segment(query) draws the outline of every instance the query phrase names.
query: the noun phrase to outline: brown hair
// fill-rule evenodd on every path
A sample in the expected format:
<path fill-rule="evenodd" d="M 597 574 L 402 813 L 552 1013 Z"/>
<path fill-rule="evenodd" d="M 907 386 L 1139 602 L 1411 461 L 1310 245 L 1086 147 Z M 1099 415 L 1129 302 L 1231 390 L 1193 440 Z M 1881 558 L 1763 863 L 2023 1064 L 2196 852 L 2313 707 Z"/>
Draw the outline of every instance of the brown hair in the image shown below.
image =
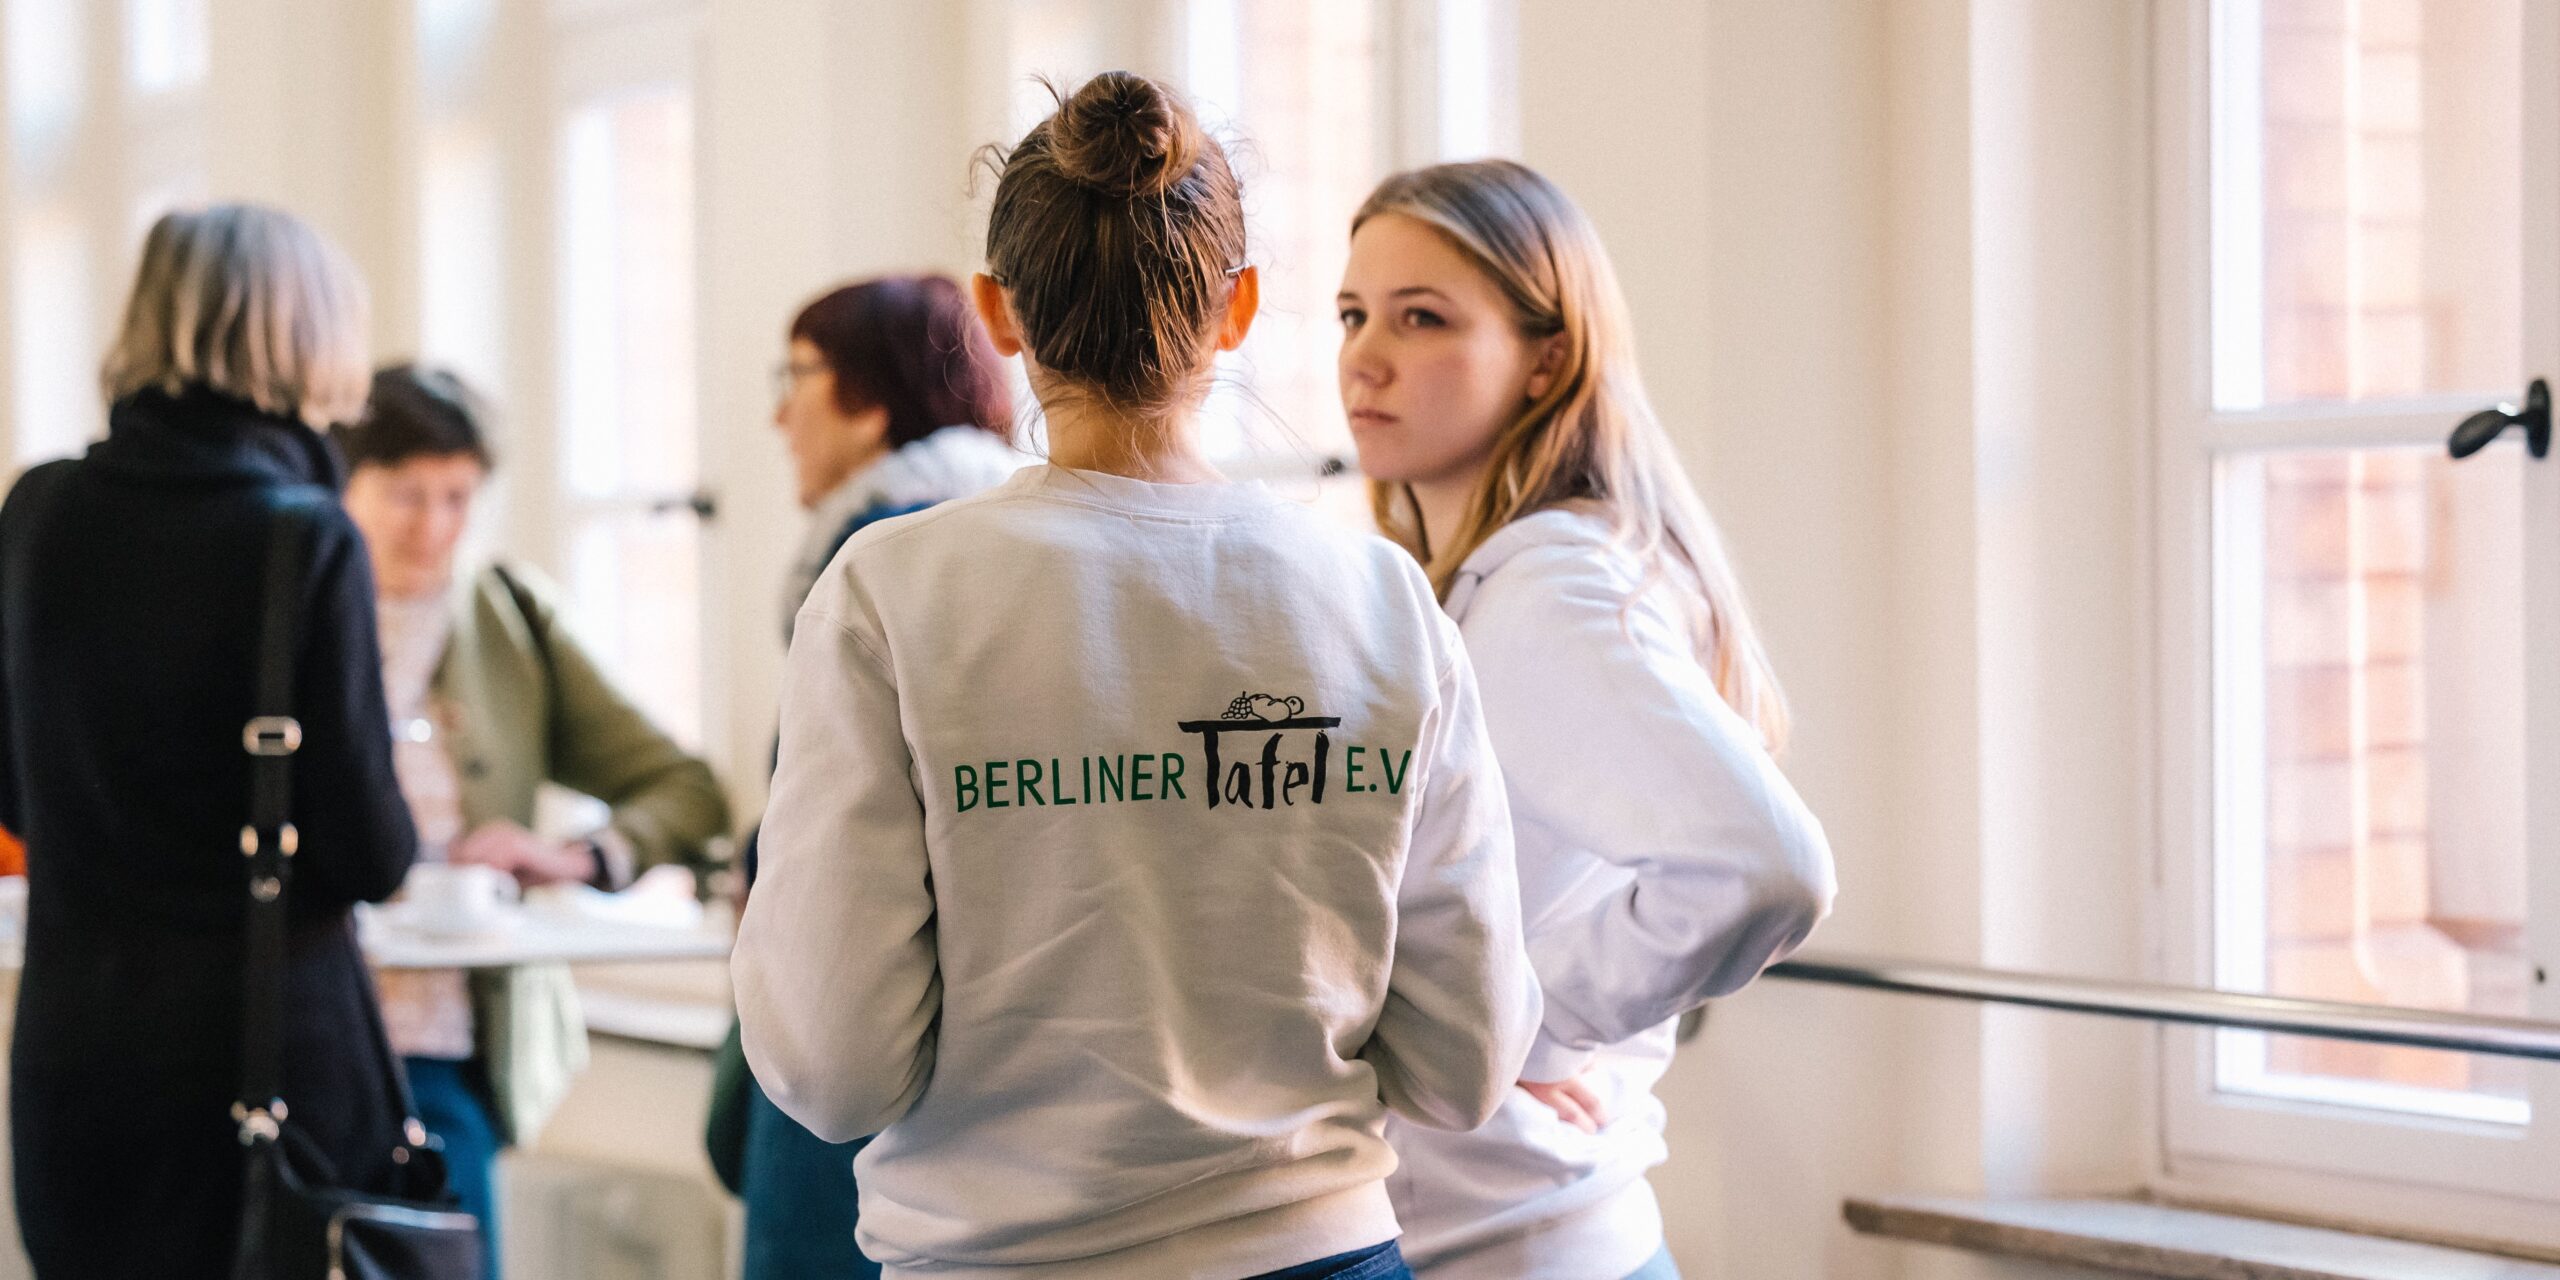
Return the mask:
<path fill-rule="evenodd" d="M 1007 440 L 1012 428 L 1012 398 L 997 357 L 964 293 L 954 280 L 940 274 L 884 277 L 839 287 L 808 303 L 790 323 L 789 337 L 807 341 L 818 350 L 834 378 L 837 406 L 849 414 L 874 406 L 887 413 L 887 445 L 896 449 L 952 425 L 972 425 Z"/>
<path fill-rule="evenodd" d="M 1466 559 L 1496 531 L 1522 516 L 1575 501 L 1598 508 L 1653 581 L 1671 580 L 1690 619 L 1693 647 L 1727 704 L 1756 727 L 1772 753 L 1782 749 L 1790 724 L 1785 701 L 1716 528 L 1651 406 L 1636 366 L 1631 325 L 1611 261 L 1588 218 L 1560 188 L 1527 166 L 1498 160 L 1432 166 L 1390 176 L 1364 202 L 1351 227 L 1388 213 L 1410 217 L 1436 230 L 1503 291 L 1522 333 L 1532 338 L 1562 337 L 1563 359 L 1552 386 L 1497 433 L 1485 475 L 1455 530 L 1423 530 L 1407 486 L 1371 482 L 1372 507 L 1381 527 L 1418 555 L 1444 598 Z"/>
<path fill-rule="evenodd" d="M 495 470 L 495 457 L 482 426 L 488 411 L 482 398 L 450 370 L 400 362 L 375 371 L 364 411 L 359 420 L 334 426 L 329 433 L 351 469 L 369 465 L 395 467 L 417 457 L 470 456 L 487 473 Z"/>
<path fill-rule="evenodd" d="M 1246 232 L 1240 189 L 1224 151 L 1175 91 L 1138 74 L 1113 70 L 1087 81 L 1003 157 L 987 233 L 988 274 L 1007 290 L 1033 364 L 1065 384 L 1054 390 L 1089 394 L 1115 409 L 1145 417 L 1163 416 L 1202 394 L 1213 363 L 1215 335 L 1246 257 Z"/>

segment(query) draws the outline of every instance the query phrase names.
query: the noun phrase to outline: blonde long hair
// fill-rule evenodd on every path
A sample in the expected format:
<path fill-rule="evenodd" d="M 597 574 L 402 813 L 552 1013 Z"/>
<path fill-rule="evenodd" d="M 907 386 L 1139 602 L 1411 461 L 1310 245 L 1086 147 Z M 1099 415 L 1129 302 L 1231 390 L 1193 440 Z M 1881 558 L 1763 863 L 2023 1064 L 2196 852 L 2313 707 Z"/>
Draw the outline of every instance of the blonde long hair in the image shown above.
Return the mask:
<path fill-rule="evenodd" d="M 1561 361 L 1551 385 L 1496 434 L 1487 470 L 1456 529 L 1424 534 L 1409 486 L 1371 481 L 1371 501 L 1379 526 L 1419 557 L 1444 599 L 1467 558 L 1498 530 L 1520 517 L 1568 503 L 1588 503 L 1608 519 L 1615 537 L 1644 567 L 1647 583 L 1670 578 L 1689 618 L 1693 648 L 1727 705 L 1753 723 L 1772 752 L 1782 749 L 1790 727 L 1787 706 L 1718 533 L 1647 398 L 1637 369 L 1627 311 L 1610 259 L 1586 216 L 1559 187 L 1525 165 L 1495 160 L 1432 166 L 1391 176 L 1370 195 L 1353 220 L 1352 230 L 1385 213 L 1411 217 L 1439 231 L 1502 289 L 1531 340 L 1562 336 Z"/>

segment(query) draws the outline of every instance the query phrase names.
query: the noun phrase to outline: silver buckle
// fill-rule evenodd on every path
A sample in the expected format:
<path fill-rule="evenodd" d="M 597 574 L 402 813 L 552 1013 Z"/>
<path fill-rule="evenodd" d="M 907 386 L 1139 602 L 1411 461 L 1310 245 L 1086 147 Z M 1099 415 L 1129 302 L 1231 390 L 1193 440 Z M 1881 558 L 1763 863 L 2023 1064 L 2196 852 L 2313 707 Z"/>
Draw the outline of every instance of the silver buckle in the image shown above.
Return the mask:
<path fill-rule="evenodd" d="M 248 721 L 243 730 L 243 746 L 252 756 L 286 756 L 298 751 L 302 741 L 302 728 L 294 718 L 285 716 L 259 716 Z"/>

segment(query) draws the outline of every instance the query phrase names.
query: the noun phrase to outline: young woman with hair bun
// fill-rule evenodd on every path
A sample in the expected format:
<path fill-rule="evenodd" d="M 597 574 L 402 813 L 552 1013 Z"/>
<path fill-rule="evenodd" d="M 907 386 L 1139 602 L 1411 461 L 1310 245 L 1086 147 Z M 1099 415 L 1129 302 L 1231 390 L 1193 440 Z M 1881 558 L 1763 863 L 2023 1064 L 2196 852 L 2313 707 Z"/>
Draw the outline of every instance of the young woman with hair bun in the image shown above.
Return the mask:
<path fill-rule="evenodd" d="M 1111 72 L 1084 84 L 1002 158 L 975 300 L 998 353 L 1022 356 L 1048 425 L 1049 458 L 989 492 L 865 527 L 830 562 L 800 612 L 786 669 L 778 769 L 733 967 L 746 1055 L 775 1104 L 828 1141 L 876 1135 L 858 1159 L 861 1247 L 896 1276 L 1403 1277 L 1384 1123 L 1472 1129 L 1511 1091 L 1539 1014 L 1521 942 L 1507 812 L 1463 651 L 1422 570 L 1387 540 L 1351 533 L 1258 485 L 1226 482 L 1199 447 L 1196 421 L 1217 354 L 1244 341 L 1258 301 L 1237 183 L 1224 154 L 1175 94 L 1142 76 Z"/>
<path fill-rule="evenodd" d="M 1388 178 L 1357 212 L 1341 297 L 1341 389 L 1380 523 L 1425 565 L 1478 666 L 1485 713 L 1518 826 L 1517 859 L 1531 954 L 1545 994 L 1544 1023 L 1518 1088 L 1481 1130 L 1447 1134 L 1389 1122 L 1399 1156 L 1398 1207 L 1416 1272 L 1434 1280 L 1677 1280 L 1646 1171 L 1665 1158 L 1663 1106 L 1651 1093 L 1672 1057 L 1678 1016 L 1747 982 L 1798 945 L 1830 907 L 1832 859 L 1820 827 L 1771 759 L 1786 735 L 1785 704 L 1716 531 L 1643 392 L 1624 304 L 1606 253 L 1585 215 L 1550 181 L 1517 163 L 1491 161 L 1431 167 Z"/>

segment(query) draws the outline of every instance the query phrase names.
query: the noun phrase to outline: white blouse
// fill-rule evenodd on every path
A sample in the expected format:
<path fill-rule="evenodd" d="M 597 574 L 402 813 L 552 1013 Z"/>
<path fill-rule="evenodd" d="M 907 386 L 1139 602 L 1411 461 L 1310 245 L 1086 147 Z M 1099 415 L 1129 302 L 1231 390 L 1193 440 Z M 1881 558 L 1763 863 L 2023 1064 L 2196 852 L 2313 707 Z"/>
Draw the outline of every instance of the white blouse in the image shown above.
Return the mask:
<path fill-rule="evenodd" d="M 454 707 L 432 693 L 432 684 L 451 632 L 450 602 L 442 592 L 414 598 L 377 600 L 384 686 L 391 717 L 394 769 L 419 837 L 419 862 L 443 862 L 452 843 L 464 834 L 460 774 L 448 747 Z M 466 1061 L 474 1054 L 474 1024 L 467 977 L 462 970 L 375 970 L 381 1008 L 392 1049 L 402 1056 Z"/>

